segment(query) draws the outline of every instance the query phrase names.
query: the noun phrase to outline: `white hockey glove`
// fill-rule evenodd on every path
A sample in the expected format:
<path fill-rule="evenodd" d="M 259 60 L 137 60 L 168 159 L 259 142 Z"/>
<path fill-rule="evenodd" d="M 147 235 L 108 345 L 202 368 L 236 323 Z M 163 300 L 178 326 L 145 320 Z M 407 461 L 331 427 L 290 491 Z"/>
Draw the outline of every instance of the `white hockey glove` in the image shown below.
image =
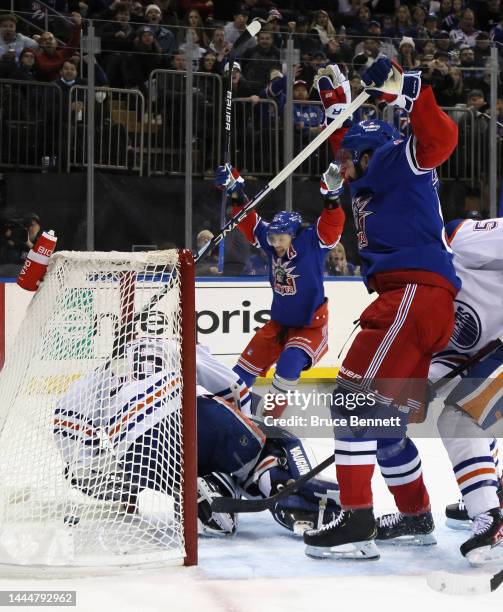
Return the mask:
<path fill-rule="evenodd" d="M 363 74 L 362 78 L 366 91 L 375 98 L 383 101 L 387 103 L 404 109 L 409 113 L 412 109 L 414 101 L 418 98 L 421 87 L 421 73 L 418 71 L 404 73 L 403 68 L 395 62 L 383 57 L 376 60 Z"/>
<path fill-rule="evenodd" d="M 334 119 L 350 105 L 351 101 L 351 93 L 350 84 L 348 80 L 335 63 L 319 70 L 314 82 L 325 110 L 326 119 L 328 123 Z"/>
<path fill-rule="evenodd" d="M 330 199 L 336 198 L 342 194 L 344 190 L 344 179 L 342 175 L 340 166 L 333 161 L 320 179 L 320 191 L 323 197 Z"/>

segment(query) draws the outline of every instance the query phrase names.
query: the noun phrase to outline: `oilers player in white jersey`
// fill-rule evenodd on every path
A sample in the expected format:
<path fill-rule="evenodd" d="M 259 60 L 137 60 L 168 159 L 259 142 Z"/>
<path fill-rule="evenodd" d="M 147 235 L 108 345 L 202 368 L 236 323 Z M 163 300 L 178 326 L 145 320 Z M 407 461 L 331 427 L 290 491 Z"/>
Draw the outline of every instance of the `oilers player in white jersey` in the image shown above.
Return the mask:
<path fill-rule="evenodd" d="M 496 427 L 501 431 L 503 408 L 503 349 L 499 348 L 452 381 L 442 396 L 444 407 L 438 421 L 438 429 L 452 464 L 463 500 L 446 508 L 447 524 L 455 528 L 472 527 L 472 534 L 461 547 L 461 554 L 475 565 L 503 558 L 503 492 L 497 457 L 497 440 L 485 433 L 487 429 Z M 503 334 L 503 218 L 483 220 L 458 220 L 446 224 L 446 232 L 454 256 L 453 260 L 457 275 L 462 281 L 462 287 L 455 300 L 455 326 L 447 348 L 433 356 L 428 378 L 433 382 L 447 375 L 450 371 L 490 342 Z M 405 517 L 398 513 L 379 519 L 377 540 L 387 540 L 411 536 Z"/>
<path fill-rule="evenodd" d="M 93 498 L 122 503 L 125 512 L 136 512 L 148 520 L 148 513 L 141 501 L 144 491 L 176 500 L 180 493 L 173 465 L 176 448 L 175 431 L 180 407 L 180 381 L 169 366 L 176 347 L 172 341 L 156 338 L 142 338 L 130 342 L 125 348 L 124 357 L 98 368 L 73 384 L 55 408 L 53 433 L 64 462 L 65 475 L 70 484 Z M 302 441 L 282 430 L 268 431 L 241 412 L 240 406 L 248 403 L 248 389 L 238 383 L 237 375 L 214 359 L 205 347 L 198 345 L 196 355 L 197 400 L 198 496 L 199 532 L 208 535 L 232 534 L 236 529 L 236 517 L 225 513 L 211 513 L 210 504 L 216 496 L 237 496 L 239 492 L 249 496 L 270 496 L 292 479 L 296 479 L 312 467 Z M 337 484 L 314 478 L 295 494 L 277 505 L 272 513 L 278 523 L 294 532 L 323 523 L 323 517 L 331 520 L 338 511 Z"/>

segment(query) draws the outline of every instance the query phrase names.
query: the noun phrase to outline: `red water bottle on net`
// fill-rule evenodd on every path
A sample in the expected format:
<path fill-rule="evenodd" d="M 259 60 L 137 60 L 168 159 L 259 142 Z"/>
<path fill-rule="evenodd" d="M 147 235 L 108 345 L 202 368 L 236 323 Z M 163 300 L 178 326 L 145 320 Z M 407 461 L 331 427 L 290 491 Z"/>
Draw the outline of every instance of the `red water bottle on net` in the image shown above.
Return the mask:
<path fill-rule="evenodd" d="M 56 246 L 57 240 L 53 230 L 43 233 L 37 240 L 35 244 L 28 254 L 23 267 L 19 274 L 16 282 L 21 287 L 29 291 L 36 291 L 46 272 L 50 257 L 54 251 Z"/>

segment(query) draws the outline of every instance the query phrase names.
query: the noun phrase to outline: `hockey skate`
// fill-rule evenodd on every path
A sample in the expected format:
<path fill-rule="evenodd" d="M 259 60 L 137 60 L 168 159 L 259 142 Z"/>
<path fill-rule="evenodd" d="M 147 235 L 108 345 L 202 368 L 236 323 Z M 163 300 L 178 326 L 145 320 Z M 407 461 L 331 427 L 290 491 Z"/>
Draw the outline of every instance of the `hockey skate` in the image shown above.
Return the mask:
<path fill-rule="evenodd" d="M 472 527 L 472 521 L 468 514 L 466 507 L 462 499 L 456 503 L 450 504 L 445 508 L 446 521 L 446 525 L 452 529 L 457 530 L 470 530 Z M 497 492 L 500 502 L 500 506 L 503 510 L 503 485 L 501 480 Z"/>
<path fill-rule="evenodd" d="M 495 508 L 478 515 L 474 518 L 471 537 L 461 545 L 460 550 L 462 555 L 468 560 L 470 564 L 476 566 L 503 560 L 503 515 L 500 508 Z"/>
<path fill-rule="evenodd" d="M 366 560 L 379 559 L 380 555 L 374 541 L 376 534 L 376 525 L 372 509 L 357 509 L 355 510 L 341 510 L 337 518 L 317 530 L 307 530 L 304 534 L 304 541 L 306 545 L 305 555 L 316 558 L 329 558 Z"/>
<path fill-rule="evenodd" d="M 437 543 L 433 533 L 435 526 L 431 512 L 428 511 L 419 515 L 406 515 L 399 512 L 383 515 L 377 519 L 377 535 L 376 540 L 380 542 L 385 542 L 396 545 L 415 545 L 422 546 L 433 545 Z"/>

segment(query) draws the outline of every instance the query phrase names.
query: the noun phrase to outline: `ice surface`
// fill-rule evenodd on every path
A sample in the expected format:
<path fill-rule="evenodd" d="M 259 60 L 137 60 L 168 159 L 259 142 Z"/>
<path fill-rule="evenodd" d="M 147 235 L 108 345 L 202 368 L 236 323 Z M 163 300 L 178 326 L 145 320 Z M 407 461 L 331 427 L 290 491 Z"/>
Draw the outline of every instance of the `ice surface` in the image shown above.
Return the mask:
<path fill-rule="evenodd" d="M 444 527 L 442 514 L 446 503 L 457 501 L 458 493 L 444 448 L 438 439 L 415 440 L 421 452 L 426 483 L 430 492 L 437 525 L 436 535 L 439 545 L 431 547 L 412 547 L 380 546 L 381 557 L 379 561 L 358 562 L 311 559 L 305 556 L 301 539 L 291 535 L 274 522 L 268 513 L 242 515 L 237 535 L 229 539 L 200 539 L 200 565 L 196 568 L 178 568 L 100 577 L 57 579 L 0 578 L 0 590 L 15 589 L 77 589 L 77 607 L 71 609 L 98 612 L 132 611 L 139 612 L 186 612 L 243 612 L 352 611 L 429 612 L 434 608 L 442 612 L 473 612 L 503 609 L 503 587 L 491 594 L 465 598 L 437 593 L 427 586 L 425 576 L 436 569 L 467 574 L 495 573 L 499 567 L 479 569 L 470 568 L 459 552 L 459 546 L 467 536 L 467 532 L 456 532 Z M 393 510 L 393 501 L 377 471 L 374 480 L 375 504 L 378 513 Z M 312 442 L 317 459 L 321 461 L 331 452 L 331 440 L 317 440 Z M 333 476 L 333 468 L 326 473 Z"/>

